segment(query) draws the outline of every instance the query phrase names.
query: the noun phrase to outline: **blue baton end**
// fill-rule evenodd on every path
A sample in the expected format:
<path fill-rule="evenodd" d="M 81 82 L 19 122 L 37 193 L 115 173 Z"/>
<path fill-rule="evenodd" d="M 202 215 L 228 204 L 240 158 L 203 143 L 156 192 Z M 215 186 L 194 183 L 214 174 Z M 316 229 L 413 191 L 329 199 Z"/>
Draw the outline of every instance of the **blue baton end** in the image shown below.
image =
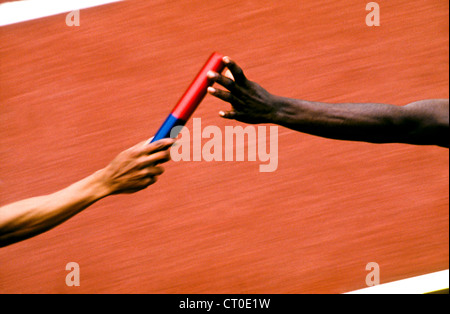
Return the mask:
<path fill-rule="evenodd" d="M 153 138 L 150 143 L 152 143 L 161 139 L 170 137 L 175 138 L 178 134 L 181 129 L 176 132 L 172 132 L 172 129 L 177 126 L 184 126 L 186 122 L 186 121 L 177 118 L 171 114 L 169 114 L 169 115 L 164 122 Z"/>

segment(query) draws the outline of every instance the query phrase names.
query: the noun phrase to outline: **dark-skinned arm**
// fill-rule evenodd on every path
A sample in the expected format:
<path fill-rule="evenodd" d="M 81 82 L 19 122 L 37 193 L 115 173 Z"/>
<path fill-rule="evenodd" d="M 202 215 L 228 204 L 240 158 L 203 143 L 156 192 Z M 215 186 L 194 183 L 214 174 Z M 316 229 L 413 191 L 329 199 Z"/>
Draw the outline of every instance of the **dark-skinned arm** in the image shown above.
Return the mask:
<path fill-rule="evenodd" d="M 316 102 L 273 95 L 258 84 L 247 79 L 242 69 L 233 61 L 225 56 L 224 61 L 233 78 L 213 72 L 208 73 L 209 78 L 227 89 L 222 90 L 211 87 L 207 90 L 210 94 L 231 104 L 233 108 L 228 112 L 221 111 L 220 115 L 225 118 L 232 119 L 246 123 L 274 123 L 301 132 L 332 139 L 378 143 L 404 143 L 418 145 L 435 145 L 449 148 L 447 133 L 449 129 L 449 99 L 433 99 L 416 101 L 404 106 L 376 103 L 332 103 Z"/>

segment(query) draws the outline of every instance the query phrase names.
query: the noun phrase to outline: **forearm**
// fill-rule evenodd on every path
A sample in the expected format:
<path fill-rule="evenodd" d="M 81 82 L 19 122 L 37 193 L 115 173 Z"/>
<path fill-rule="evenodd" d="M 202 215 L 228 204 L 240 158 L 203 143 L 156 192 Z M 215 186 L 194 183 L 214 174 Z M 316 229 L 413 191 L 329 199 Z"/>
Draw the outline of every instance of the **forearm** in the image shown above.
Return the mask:
<path fill-rule="evenodd" d="M 102 183 L 100 171 L 88 177 L 52 194 L 30 198 L 7 205 L 0 208 L 0 247 L 8 245 L 31 237 L 46 231 L 60 224 L 83 210 L 97 201 L 104 197 L 109 193 Z"/>
<path fill-rule="evenodd" d="M 418 106 L 399 106 L 375 103 L 329 103 L 313 102 L 282 97 L 275 97 L 279 109 L 274 119 L 274 123 L 305 133 L 335 139 L 376 143 L 438 144 L 436 137 L 447 126 L 448 131 L 448 118 L 446 123 L 433 121 L 433 117 L 429 117 L 422 112 L 418 113 Z M 440 124 L 439 128 L 434 126 Z"/>
<path fill-rule="evenodd" d="M 449 129 L 449 99 L 432 99 L 419 101 L 403 106 L 399 106 L 375 103 L 344 103 L 338 104 L 314 102 L 277 96 L 270 93 L 255 82 L 248 80 L 239 66 L 226 56 L 223 61 L 232 74 L 232 78 L 213 72 L 208 72 L 208 78 L 226 88 L 228 92 L 210 86 L 207 91 L 214 96 L 231 104 L 233 108 L 227 112 L 222 111 L 218 114 L 225 118 L 253 124 L 262 123 L 275 123 L 298 131 L 328 138 L 353 141 L 362 141 L 376 143 L 404 143 L 422 145 L 436 145 L 445 147 L 449 146 L 447 134 Z"/>
<path fill-rule="evenodd" d="M 165 139 L 149 144 L 148 139 L 118 154 L 112 162 L 104 168 L 85 178 L 63 189 L 52 194 L 31 198 L 0 207 L 0 247 L 8 245 L 31 237 L 46 231 L 60 224 L 88 207 L 97 201 L 109 195 L 123 193 L 133 193 L 143 189 L 155 182 L 157 177 L 163 173 L 163 168 L 159 165 L 170 160 L 169 150 L 175 139 Z"/>

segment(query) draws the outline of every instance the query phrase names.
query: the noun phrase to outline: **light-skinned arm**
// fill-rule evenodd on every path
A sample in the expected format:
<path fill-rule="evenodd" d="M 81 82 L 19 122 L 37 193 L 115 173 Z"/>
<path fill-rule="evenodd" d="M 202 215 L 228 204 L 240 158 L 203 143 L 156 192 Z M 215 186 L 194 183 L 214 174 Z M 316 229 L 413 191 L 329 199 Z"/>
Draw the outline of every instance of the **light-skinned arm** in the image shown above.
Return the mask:
<path fill-rule="evenodd" d="M 164 170 L 159 164 L 166 162 L 170 159 L 169 148 L 175 141 L 171 139 L 165 139 L 149 144 L 145 141 L 122 152 L 106 167 L 67 187 L 51 194 L 25 199 L 0 207 L 0 247 L 8 245 L 34 236 L 44 232 L 62 223 L 101 199 L 110 195 L 122 193 L 133 193 L 143 189 L 157 181 L 158 176 L 162 174 Z"/>

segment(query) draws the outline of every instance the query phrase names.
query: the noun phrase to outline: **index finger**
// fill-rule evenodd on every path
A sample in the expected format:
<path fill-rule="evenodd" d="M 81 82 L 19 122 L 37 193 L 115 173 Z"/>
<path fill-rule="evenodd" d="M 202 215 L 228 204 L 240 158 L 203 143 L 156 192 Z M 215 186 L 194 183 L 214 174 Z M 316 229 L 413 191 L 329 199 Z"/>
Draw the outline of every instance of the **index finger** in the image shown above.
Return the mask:
<path fill-rule="evenodd" d="M 170 148 L 175 142 L 177 140 L 170 138 L 166 138 L 159 140 L 152 143 L 151 142 L 150 144 L 148 140 L 141 143 L 141 154 L 153 154 L 157 152 L 166 150 Z"/>
<path fill-rule="evenodd" d="M 238 84 L 244 84 L 247 79 L 241 67 L 240 67 L 232 60 L 228 57 L 226 56 L 222 58 L 226 66 L 230 71 L 234 78 L 234 81 Z"/>

